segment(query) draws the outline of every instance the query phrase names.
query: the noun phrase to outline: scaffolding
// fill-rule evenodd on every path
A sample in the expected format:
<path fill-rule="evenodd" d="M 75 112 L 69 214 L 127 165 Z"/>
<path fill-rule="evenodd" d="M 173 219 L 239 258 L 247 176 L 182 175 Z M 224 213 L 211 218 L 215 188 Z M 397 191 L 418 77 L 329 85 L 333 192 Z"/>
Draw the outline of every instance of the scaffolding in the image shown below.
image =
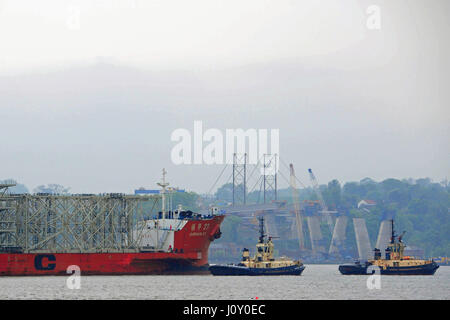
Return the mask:
<path fill-rule="evenodd" d="M 21 195 L 0 194 L 0 251 L 17 251 L 26 253 L 35 252 L 53 252 L 57 253 L 76 252 L 139 252 L 141 240 L 146 224 L 142 223 L 157 207 L 160 195 L 141 196 L 118 194 L 92 195 L 55 195 L 51 194 Z"/>
<path fill-rule="evenodd" d="M 15 204 L 14 200 L 9 197 L 8 188 L 13 187 L 16 185 L 14 181 L 4 181 L 0 183 L 0 246 L 13 247 L 15 243 L 15 239 L 14 232 L 15 234 L 14 223 L 15 225 L 14 208 Z"/>

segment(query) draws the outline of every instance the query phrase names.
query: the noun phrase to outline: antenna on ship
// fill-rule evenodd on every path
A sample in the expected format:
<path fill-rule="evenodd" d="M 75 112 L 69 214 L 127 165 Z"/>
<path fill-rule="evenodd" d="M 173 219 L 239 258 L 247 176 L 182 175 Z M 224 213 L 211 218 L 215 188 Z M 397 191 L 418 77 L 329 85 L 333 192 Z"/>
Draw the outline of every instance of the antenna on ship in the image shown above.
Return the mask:
<path fill-rule="evenodd" d="M 162 189 L 161 193 L 162 195 L 162 219 L 165 219 L 165 199 L 166 187 L 170 184 L 166 182 L 165 177 L 167 173 L 167 172 L 164 167 L 162 171 L 162 182 L 156 184 L 163 188 Z"/>
<path fill-rule="evenodd" d="M 261 216 L 257 219 L 259 219 L 259 233 L 260 231 L 259 243 L 264 243 L 264 236 L 265 238 L 264 229 L 264 216 Z"/>
<path fill-rule="evenodd" d="M 395 239 L 396 235 L 395 237 L 394 224 L 394 219 L 391 219 L 391 243 L 394 243 L 395 241 Z"/>

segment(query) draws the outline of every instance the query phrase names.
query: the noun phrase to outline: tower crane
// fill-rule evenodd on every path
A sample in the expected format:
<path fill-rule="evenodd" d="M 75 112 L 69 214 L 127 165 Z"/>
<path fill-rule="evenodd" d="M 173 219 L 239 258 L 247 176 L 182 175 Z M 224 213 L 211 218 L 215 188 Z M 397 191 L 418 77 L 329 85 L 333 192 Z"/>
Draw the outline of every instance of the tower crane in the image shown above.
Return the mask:
<path fill-rule="evenodd" d="M 303 226 L 302 217 L 300 211 L 300 207 L 298 191 L 296 185 L 296 179 L 293 164 L 289 164 L 290 170 L 290 186 L 292 190 L 292 196 L 294 207 L 298 237 L 299 243 L 299 247 L 302 252 L 305 248 L 304 243 L 303 230 Z"/>
<path fill-rule="evenodd" d="M 325 216 L 328 225 L 330 229 L 330 232 L 333 233 L 334 226 L 333 225 L 333 220 L 331 214 L 336 213 L 338 212 L 336 211 L 329 211 L 327 206 L 324 200 L 317 180 L 314 174 L 310 168 L 308 170 L 310 177 L 311 182 L 313 186 L 313 188 L 318 198 L 321 209 L 320 213 Z"/>

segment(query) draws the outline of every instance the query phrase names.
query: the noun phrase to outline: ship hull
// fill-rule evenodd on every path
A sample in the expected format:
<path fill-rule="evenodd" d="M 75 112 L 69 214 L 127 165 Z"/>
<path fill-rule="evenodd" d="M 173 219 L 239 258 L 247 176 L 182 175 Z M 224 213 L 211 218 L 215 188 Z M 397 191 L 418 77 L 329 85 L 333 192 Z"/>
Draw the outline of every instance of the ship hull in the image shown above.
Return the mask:
<path fill-rule="evenodd" d="M 0 254 L 0 276 L 31 276 L 54 275 L 66 275 L 73 272 L 68 272 L 68 267 L 74 265 L 78 267 L 82 275 L 141 275 L 186 274 L 208 274 L 208 264 L 199 259 L 199 254 L 152 253 L 83 253 L 79 254 L 69 253 L 51 254 L 53 253 L 44 253 L 40 254 Z"/>
<path fill-rule="evenodd" d="M 0 253 L 0 276 L 26 276 L 65 275 L 72 274 L 73 271 L 68 270 L 69 266 L 76 266 L 80 271 L 81 275 L 146 275 L 209 274 L 208 253 L 210 243 L 220 237 L 220 225 L 225 216 L 216 216 L 211 219 L 197 220 L 189 220 L 182 230 L 175 232 L 173 249 L 168 252 L 128 252 L 62 253 L 50 252 L 28 253 Z"/>
<path fill-rule="evenodd" d="M 392 267 L 388 267 L 385 269 L 379 268 L 381 275 L 434 275 L 439 266 L 434 262 L 420 266 L 414 266 Z M 349 264 L 339 265 L 339 271 L 344 275 L 366 275 L 368 274 L 367 270 L 371 265 Z M 373 273 L 370 270 L 369 273 Z"/>
<path fill-rule="evenodd" d="M 241 266 L 231 265 L 215 265 L 208 267 L 211 273 L 216 276 L 269 276 L 292 275 L 301 275 L 301 274 L 305 268 L 303 265 L 299 266 L 298 265 L 286 267 L 274 268 L 250 268 Z"/>

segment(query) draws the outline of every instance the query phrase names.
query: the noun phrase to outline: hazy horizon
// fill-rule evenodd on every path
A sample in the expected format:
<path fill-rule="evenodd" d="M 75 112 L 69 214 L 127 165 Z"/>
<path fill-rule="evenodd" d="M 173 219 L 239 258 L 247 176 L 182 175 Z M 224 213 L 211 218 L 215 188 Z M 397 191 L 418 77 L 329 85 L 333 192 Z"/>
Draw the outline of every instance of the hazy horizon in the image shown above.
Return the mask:
<path fill-rule="evenodd" d="M 164 166 L 171 185 L 201 193 L 207 192 L 223 168 L 219 165 L 174 165 L 169 156 L 174 143 L 170 139 L 171 132 L 179 128 L 193 129 L 194 120 L 202 120 L 206 129 L 280 129 L 280 156 L 285 163 L 294 163 L 298 178 L 309 187 L 308 168 L 312 168 L 322 184 L 336 178 L 342 183 L 370 177 L 375 180 L 431 177 L 436 183 L 449 176 L 449 70 L 449 3 L 445 1 L 322 1 L 250 1 L 244 4 L 237 1 L 197 1 L 201 6 L 195 7 L 181 1 L 166 2 L 162 1 L 44 1 L 40 2 L 0 0 L 0 117 L 2 121 L 0 179 L 14 178 L 32 191 L 38 185 L 56 183 L 69 187 L 75 193 L 130 192 L 141 186 L 156 189 Z M 381 30 L 370 30 L 366 28 L 367 8 L 377 4 L 381 11 Z M 79 12 L 79 26 L 71 20 Z M 280 187 L 287 187 L 285 180 L 280 179 Z"/>

